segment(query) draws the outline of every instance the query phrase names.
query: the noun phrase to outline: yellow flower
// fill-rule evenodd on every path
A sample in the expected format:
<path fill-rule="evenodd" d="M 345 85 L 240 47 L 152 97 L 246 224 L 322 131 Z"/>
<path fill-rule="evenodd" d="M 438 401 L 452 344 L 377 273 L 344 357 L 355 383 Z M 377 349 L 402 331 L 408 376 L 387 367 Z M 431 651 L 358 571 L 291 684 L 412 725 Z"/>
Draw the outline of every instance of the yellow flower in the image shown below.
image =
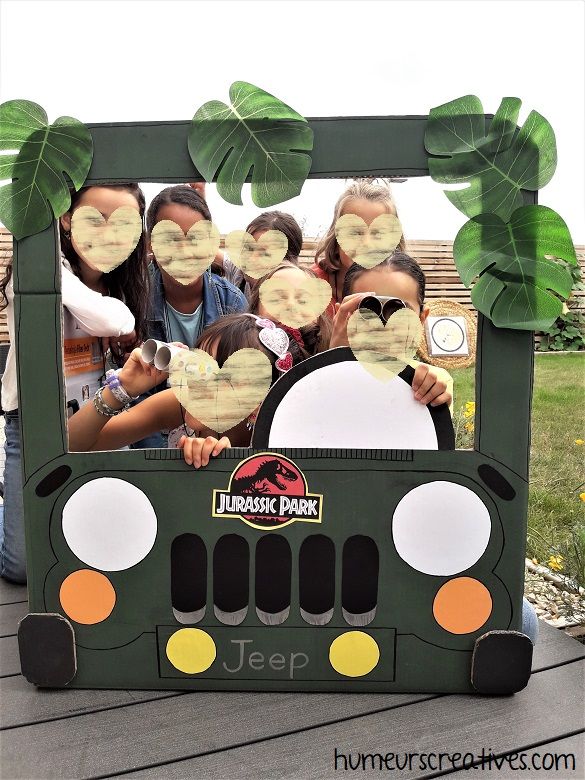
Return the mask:
<path fill-rule="evenodd" d="M 585 440 L 581 439 L 577 439 L 573 441 L 575 444 L 580 446 L 584 444 L 585 444 Z"/>
<path fill-rule="evenodd" d="M 562 555 L 557 555 L 555 556 L 550 556 L 548 561 L 548 565 L 550 569 L 557 571 L 562 571 L 564 567 L 563 564 L 564 559 Z"/>
<path fill-rule="evenodd" d="M 465 418 L 469 418 L 475 415 L 475 402 L 466 402 L 465 407 L 465 412 L 464 410 L 463 415 Z"/>
<path fill-rule="evenodd" d="M 585 492 L 581 492 L 583 493 L 580 493 L 579 497 L 582 502 L 585 502 Z"/>
<path fill-rule="evenodd" d="M 473 422 L 469 422 L 465 424 L 465 430 L 470 433 L 474 432 L 474 424 Z"/>

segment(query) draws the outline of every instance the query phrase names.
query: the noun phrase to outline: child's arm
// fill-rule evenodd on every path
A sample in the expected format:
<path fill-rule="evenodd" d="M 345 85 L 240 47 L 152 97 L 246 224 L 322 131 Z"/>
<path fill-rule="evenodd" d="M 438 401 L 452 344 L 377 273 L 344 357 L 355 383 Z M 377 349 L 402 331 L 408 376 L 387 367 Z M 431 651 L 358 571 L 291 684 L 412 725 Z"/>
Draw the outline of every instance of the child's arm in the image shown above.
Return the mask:
<path fill-rule="evenodd" d="M 202 466 L 207 466 L 211 457 L 215 457 L 226 448 L 231 447 L 231 442 L 225 435 L 219 440 L 211 436 L 204 438 L 182 436 L 177 446 L 183 450 L 184 460 L 189 465 L 193 465 L 196 469 Z"/>
<path fill-rule="evenodd" d="M 102 295 L 88 287 L 67 268 L 62 265 L 61 270 L 61 283 L 62 303 L 79 323 L 83 330 L 91 335 L 102 337 L 132 334 L 135 324 L 134 316 L 125 304 L 117 298 Z"/>
<path fill-rule="evenodd" d="M 147 435 L 165 428 L 178 426 L 181 422 L 180 406 L 173 392 L 169 390 L 158 393 L 127 411 L 116 416 L 108 417 L 99 413 L 91 401 L 84 406 L 68 420 L 69 447 L 70 451 L 80 451 L 116 449 L 139 440 Z M 129 395 L 138 396 L 163 381 L 168 375 L 143 362 L 140 350 L 135 349 L 119 374 L 120 383 Z M 111 392 L 109 388 L 105 386 L 102 397 L 104 402 L 114 409 L 121 409 L 123 405 Z"/>
<path fill-rule="evenodd" d="M 70 451 L 106 451 L 115 450 L 133 443 L 161 430 L 176 427 L 182 423 L 179 404 L 172 390 L 167 390 L 155 394 L 120 415 L 108 418 L 98 414 L 92 402 L 88 403 L 69 420 L 69 433 Z M 106 389 L 102 399 L 111 406 L 109 398 L 115 399 Z M 75 426 L 76 419 L 86 411 L 86 417 Z"/>

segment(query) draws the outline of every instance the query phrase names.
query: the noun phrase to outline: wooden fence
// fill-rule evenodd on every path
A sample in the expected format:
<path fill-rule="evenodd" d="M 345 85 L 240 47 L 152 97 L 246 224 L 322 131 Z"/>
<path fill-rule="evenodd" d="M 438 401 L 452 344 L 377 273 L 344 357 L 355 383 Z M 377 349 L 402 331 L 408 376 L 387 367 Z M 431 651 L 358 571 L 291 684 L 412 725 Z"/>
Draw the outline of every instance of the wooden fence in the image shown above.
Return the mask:
<path fill-rule="evenodd" d="M 406 240 L 406 253 L 417 260 L 426 276 L 426 298 L 446 298 L 459 303 L 471 311 L 476 312 L 471 302 L 471 292 L 462 282 L 454 263 L 452 249 L 453 241 L 419 240 Z M 313 240 L 305 240 L 301 254 L 301 263 L 306 264 L 313 264 L 316 245 Z M 573 296 L 575 306 L 585 311 L 585 291 L 574 291 Z M 585 280 L 585 246 L 575 246 L 583 277 Z"/>
<path fill-rule="evenodd" d="M 426 293 L 427 299 L 438 298 L 446 298 L 458 302 L 470 310 L 474 311 L 471 301 L 470 292 L 462 283 L 453 261 L 452 248 L 453 244 L 449 241 L 420 240 L 406 242 L 406 251 L 419 262 L 427 278 Z M 4 276 L 4 267 L 12 259 L 12 237 L 5 228 L 0 228 L 0 276 Z M 314 239 L 305 239 L 299 261 L 304 265 L 313 264 L 316 244 Z M 4 310 L 0 314 L 0 344 L 8 341 L 6 314 Z M 585 311 L 585 291 L 575 291 L 572 305 Z M 585 246 L 575 246 L 583 275 L 585 279 Z M 535 340 L 541 340 L 538 333 Z"/>

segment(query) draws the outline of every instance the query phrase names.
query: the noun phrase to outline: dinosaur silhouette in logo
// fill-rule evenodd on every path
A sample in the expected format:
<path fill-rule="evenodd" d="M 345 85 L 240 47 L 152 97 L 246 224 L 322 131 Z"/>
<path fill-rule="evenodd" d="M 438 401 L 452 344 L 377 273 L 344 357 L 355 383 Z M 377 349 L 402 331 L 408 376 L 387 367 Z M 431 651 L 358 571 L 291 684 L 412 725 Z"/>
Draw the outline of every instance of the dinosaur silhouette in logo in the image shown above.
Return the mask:
<path fill-rule="evenodd" d="M 244 477 L 235 478 L 232 482 L 231 489 L 234 493 L 242 494 L 251 493 L 259 493 L 264 494 L 274 492 L 274 487 L 283 492 L 287 487 L 287 482 L 294 482 L 298 479 L 298 475 L 279 461 L 275 459 L 270 459 L 260 463 L 255 473 Z"/>

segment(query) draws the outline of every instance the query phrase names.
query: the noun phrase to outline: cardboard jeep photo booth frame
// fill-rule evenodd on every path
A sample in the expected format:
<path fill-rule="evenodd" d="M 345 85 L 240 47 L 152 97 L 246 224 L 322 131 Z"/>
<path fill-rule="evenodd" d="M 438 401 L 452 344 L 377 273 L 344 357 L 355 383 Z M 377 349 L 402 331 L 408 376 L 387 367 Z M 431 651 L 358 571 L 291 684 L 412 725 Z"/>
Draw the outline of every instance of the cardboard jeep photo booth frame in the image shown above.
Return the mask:
<path fill-rule="evenodd" d="M 56 221 L 14 243 L 14 281 L 30 612 L 18 629 L 23 674 L 35 685 L 104 688 L 286 691 L 405 691 L 512 693 L 527 685 L 533 645 L 521 631 L 533 363 L 533 333 L 518 326 L 500 327 L 478 313 L 475 449 L 455 451 L 449 409 L 401 405 L 414 372 L 410 366 L 387 384 L 376 382 L 348 347 L 337 348 L 301 362 L 273 385 L 258 413 L 251 449 L 231 448 L 198 471 L 185 464 L 180 449 L 68 453 L 62 359 L 59 235 Z M 428 116 L 312 118 L 306 123 L 313 136 L 309 178 L 429 176 Z M 94 156 L 84 185 L 133 181 L 175 183 L 203 180 L 187 151 L 188 122 L 89 124 Z M 325 411 L 344 401 L 355 405 L 361 436 L 355 434 L 352 413 L 339 436 L 322 422 Z M 536 203 L 535 186 L 522 191 L 520 205 Z M 383 428 L 385 449 L 371 445 L 376 427 Z M 476 118 L 495 132 L 498 120 L 482 114 Z M 410 437 L 400 417 L 416 413 Z M 490 238 L 479 208 L 477 224 Z"/>

